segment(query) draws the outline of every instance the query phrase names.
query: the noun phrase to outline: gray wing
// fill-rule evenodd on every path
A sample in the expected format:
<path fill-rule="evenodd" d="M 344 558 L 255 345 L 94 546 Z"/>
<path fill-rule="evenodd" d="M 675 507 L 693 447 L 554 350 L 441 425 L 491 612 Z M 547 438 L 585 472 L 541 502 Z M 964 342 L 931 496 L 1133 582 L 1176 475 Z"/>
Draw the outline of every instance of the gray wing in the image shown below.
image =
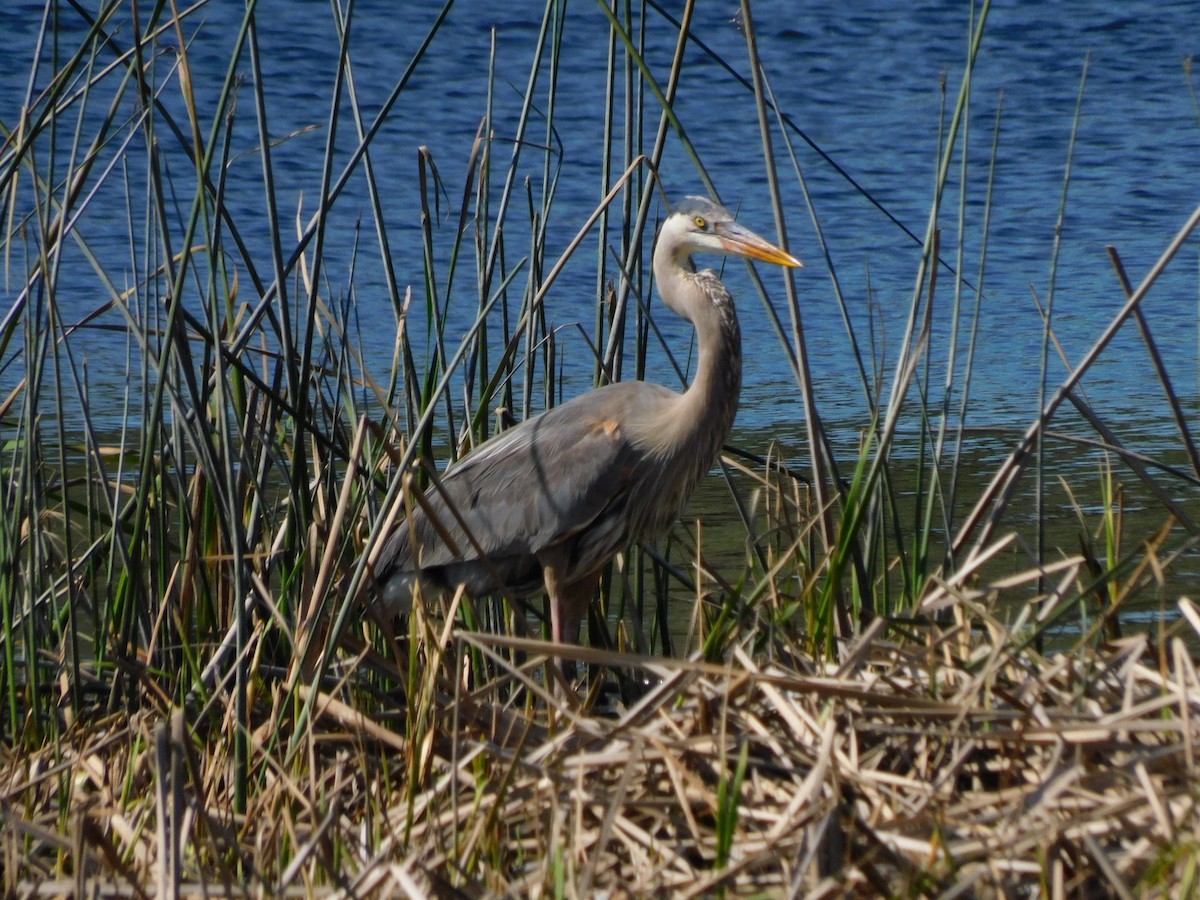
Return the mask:
<path fill-rule="evenodd" d="M 479 560 L 481 553 L 509 581 L 533 581 L 530 585 L 512 585 L 515 593 L 529 593 L 541 583 L 535 554 L 588 532 L 588 557 L 602 562 L 628 540 L 625 508 L 643 455 L 625 427 L 632 411 L 642 415 L 677 396 L 665 388 L 641 382 L 620 383 L 593 391 L 526 421 L 492 439 L 443 474 L 441 491 L 434 487 L 426 493 L 426 504 L 455 546 L 448 546 L 424 510 L 415 507 L 411 534 L 407 521 L 399 523 L 384 545 L 374 571 L 381 584 L 399 573 L 445 568 L 462 576 L 475 571 L 457 564 Z"/>

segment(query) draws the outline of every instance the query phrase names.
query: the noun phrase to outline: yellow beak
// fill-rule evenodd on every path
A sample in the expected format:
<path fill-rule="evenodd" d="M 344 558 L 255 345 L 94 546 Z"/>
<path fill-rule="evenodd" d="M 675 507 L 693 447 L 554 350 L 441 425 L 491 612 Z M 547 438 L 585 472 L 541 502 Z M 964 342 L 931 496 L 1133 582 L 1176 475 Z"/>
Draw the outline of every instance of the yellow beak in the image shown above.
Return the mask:
<path fill-rule="evenodd" d="M 719 227 L 718 236 L 723 246 L 729 253 L 747 257 L 778 265 L 795 268 L 803 268 L 803 263 L 784 250 L 764 239 L 753 232 L 735 223 Z"/>

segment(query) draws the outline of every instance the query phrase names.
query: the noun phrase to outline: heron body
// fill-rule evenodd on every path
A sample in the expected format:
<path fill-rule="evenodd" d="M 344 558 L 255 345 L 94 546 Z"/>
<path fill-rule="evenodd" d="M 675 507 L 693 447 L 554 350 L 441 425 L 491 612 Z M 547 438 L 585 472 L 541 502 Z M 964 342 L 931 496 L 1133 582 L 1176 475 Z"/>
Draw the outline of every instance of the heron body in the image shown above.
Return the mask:
<path fill-rule="evenodd" d="M 682 394 L 649 382 L 621 382 L 596 389 L 527 420 L 489 440 L 450 469 L 388 536 L 374 564 L 374 601 L 385 615 L 407 611 L 419 586 L 422 596 L 463 586 L 472 595 L 502 594 L 524 598 L 544 590 L 550 598 L 552 639 L 575 643 L 605 563 L 631 543 L 656 539 L 671 528 L 698 483 L 716 461 L 734 422 L 741 383 L 741 339 L 735 308 L 729 292 L 712 270 L 693 271 L 689 257 L 696 252 L 743 255 L 786 266 L 802 265 L 795 258 L 737 224 L 723 207 L 705 198 L 689 197 L 664 221 L 654 252 L 654 275 L 663 301 L 696 328 L 699 355 L 695 378 Z"/>

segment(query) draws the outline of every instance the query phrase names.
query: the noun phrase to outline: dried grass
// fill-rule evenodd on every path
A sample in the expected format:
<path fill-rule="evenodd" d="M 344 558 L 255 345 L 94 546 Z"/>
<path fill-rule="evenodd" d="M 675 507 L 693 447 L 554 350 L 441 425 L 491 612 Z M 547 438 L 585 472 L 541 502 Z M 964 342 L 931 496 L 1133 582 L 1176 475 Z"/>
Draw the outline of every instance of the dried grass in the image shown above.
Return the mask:
<path fill-rule="evenodd" d="M 623 706 L 569 698 L 547 702 L 518 687 L 543 661 L 535 655 L 468 691 L 447 686 L 446 671 L 463 673 L 472 647 L 495 661 L 545 644 L 456 631 L 446 647 L 426 727 L 417 733 L 413 713 L 388 723 L 396 709 L 368 711 L 360 693 L 319 694 L 299 753 L 284 752 L 293 719 L 282 679 L 260 683 L 251 755 L 254 788 L 245 817 L 234 817 L 227 722 L 184 739 L 183 712 L 150 709 L 75 726 L 60 746 L 2 760 L 6 887 L 19 895 L 240 894 L 252 883 L 275 895 L 736 895 L 1049 896 L 1171 896 L 1193 881 L 1200 838 L 1195 751 L 1200 683 L 1181 634 L 1157 645 L 1144 635 L 1044 657 L 1020 648 L 1019 633 L 993 622 L 961 621 L 965 602 L 941 622 L 890 630 L 877 623 L 824 672 L 810 672 L 791 646 L 735 650 L 727 665 L 576 651 L 652 681 L 641 698 Z M 1182 600 L 1185 621 L 1196 622 L 1194 607 Z"/>

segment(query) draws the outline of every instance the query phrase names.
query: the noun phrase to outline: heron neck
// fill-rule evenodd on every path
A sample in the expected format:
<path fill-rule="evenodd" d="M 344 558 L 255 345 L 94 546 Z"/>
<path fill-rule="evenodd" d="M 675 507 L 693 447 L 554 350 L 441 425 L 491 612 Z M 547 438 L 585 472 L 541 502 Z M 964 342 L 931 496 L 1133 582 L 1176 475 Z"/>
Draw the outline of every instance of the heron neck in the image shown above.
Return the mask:
<path fill-rule="evenodd" d="M 691 318 L 697 334 L 698 356 L 696 372 L 683 398 L 696 422 L 714 433 L 714 457 L 727 437 L 735 417 L 740 393 L 742 372 L 742 354 L 740 328 L 731 296 L 722 284 L 710 270 L 690 276 L 700 281 L 707 300 Z"/>
<path fill-rule="evenodd" d="M 693 272 L 687 265 L 687 257 L 677 258 L 656 251 L 654 265 L 660 295 L 672 310 L 692 323 L 697 332 L 698 362 L 694 378 L 679 400 L 679 414 L 671 422 L 688 430 L 687 441 L 692 446 L 703 445 L 698 462 L 706 472 L 717 456 L 730 431 L 736 413 L 741 384 L 742 360 L 740 330 L 732 299 L 726 288 L 711 270 Z"/>

